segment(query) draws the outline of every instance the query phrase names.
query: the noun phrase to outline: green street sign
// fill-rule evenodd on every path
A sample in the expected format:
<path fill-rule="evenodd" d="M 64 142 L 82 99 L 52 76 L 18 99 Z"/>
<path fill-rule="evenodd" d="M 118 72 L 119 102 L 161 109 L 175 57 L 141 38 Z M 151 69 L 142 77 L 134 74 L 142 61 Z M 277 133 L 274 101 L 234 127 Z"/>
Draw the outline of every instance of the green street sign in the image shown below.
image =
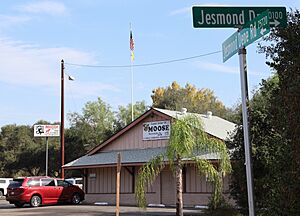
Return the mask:
<path fill-rule="evenodd" d="M 222 47 L 223 58 L 223 62 L 227 61 L 230 58 L 237 53 L 239 49 L 247 46 L 264 35 L 270 32 L 270 28 L 268 16 L 268 11 L 265 11 L 258 16 L 254 19 L 246 24 L 247 27 L 238 32 L 236 32 L 223 42 Z"/>
<path fill-rule="evenodd" d="M 248 22 L 252 20 L 256 17 L 261 13 L 267 10 L 269 11 L 268 14 L 269 22 L 271 27 L 287 27 L 287 16 L 285 7 L 229 7 L 223 6 L 225 7 L 204 6 L 206 7 L 198 6 L 192 6 L 193 24 L 193 28 L 222 28 L 233 27 L 240 28 L 244 26 Z"/>
<path fill-rule="evenodd" d="M 238 52 L 239 47 L 238 46 L 238 32 L 235 32 L 234 34 L 230 36 L 227 40 L 223 42 L 222 46 L 223 60 L 223 64 L 226 61 Z"/>
<path fill-rule="evenodd" d="M 261 37 L 266 34 L 270 32 L 270 28 L 268 16 L 268 11 L 266 11 L 262 13 L 257 17 L 246 24 L 247 28 L 242 29 L 239 33 L 238 31 L 238 47 L 240 48 L 245 47 L 247 46 Z"/>

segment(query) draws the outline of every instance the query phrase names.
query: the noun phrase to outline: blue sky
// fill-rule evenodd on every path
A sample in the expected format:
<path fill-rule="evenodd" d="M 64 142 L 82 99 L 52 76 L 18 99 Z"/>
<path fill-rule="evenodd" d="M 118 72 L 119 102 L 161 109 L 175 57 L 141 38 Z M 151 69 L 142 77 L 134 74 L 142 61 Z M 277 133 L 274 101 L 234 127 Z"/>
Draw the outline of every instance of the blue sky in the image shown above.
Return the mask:
<path fill-rule="evenodd" d="M 200 5 L 283 6 L 290 8 L 300 8 L 300 0 L 286 1 L 281 0 L 263 1 L 188 1 L 173 0 L 155 1 L 122 0 L 117 1 L 87 0 L 62 0 L 58 1 L 36 0 L 28 0 L 16 1 L 2 0 L 0 10 L 0 126 L 13 123 L 31 125 L 41 119 L 52 122 L 60 120 L 60 62 L 62 58 L 67 63 L 95 65 L 130 65 L 129 34 L 130 22 L 132 27 L 135 44 L 135 65 L 165 61 L 221 51 L 223 42 L 237 30 L 230 28 L 217 29 L 193 28 L 191 9 L 193 5 Z M 133 67 L 134 79 L 134 101 L 146 100 L 147 105 L 151 104 L 151 93 L 154 88 L 169 86 L 173 80 L 183 86 L 188 82 L 199 88 L 209 88 L 213 90 L 218 98 L 229 108 L 240 101 L 240 81 L 238 55 L 234 56 L 224 64 L 222 60 L 222 52 L 213 55 L 185 61 L 145 67 Z M 126 105 L 131 102 L 131 75 L 130 68 L 79 67 L 65 64 L 65 72 L 75 77 L 75 82 L 65 81 L 65 112 L 80 112 L 87 101 L 95 101 L 99 96 L 115 110 L 121 105 Z M 270 76 L 272 72 L 265 64 L 265 55 L 257 53 L 256 44 L 247 47 L 248 77 L 249 89 L 254 90 L 262 80 Z"/>

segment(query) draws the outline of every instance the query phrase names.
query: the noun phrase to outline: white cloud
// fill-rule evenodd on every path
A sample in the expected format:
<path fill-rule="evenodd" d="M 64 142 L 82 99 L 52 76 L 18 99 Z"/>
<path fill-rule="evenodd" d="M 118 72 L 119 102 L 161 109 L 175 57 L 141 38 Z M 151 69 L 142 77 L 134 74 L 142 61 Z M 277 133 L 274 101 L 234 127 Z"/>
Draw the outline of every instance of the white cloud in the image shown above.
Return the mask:
<path fill-rule="evenodd" d="M 12 25 L 23 23 L 31 20 L 31 18 L 27 16 L 18 16 L 4 15 L 0 15 L 0 28 L 6 27 L 10 27 Z"/>
<path fill-rule="evenodd" d="M 63 15 L 67 13 L 67 12 L 66 8 L 64 4 L 60 2 L 50 1 L 35 1 L 37 2 L 30 3 L 23 5 L 17 7 L 18 10 L 24 12 L 40 14 L 40 13 L 54 15 Z"/>
<path fill-rule="evenodd" d="M 7 39 L 0 39 L 0 69 L 0 80 L 7 83 L 26 85 L 52 85 L 56 80 L 52 70 L 57 70 L 57 66 L 56 68 L 55 65 L 59 64 L 59 60 L 63 57 L 71 59 L 76 62 L 90 62 L 92 58 L 88 53 L 81 52 L 70 48 L 39 48 L 38 46 L 24 43 Z"/>
<path fill-rule="evenodd" d="M 71 48 L 62 47 L 58 48 L 42 48 L 34 44 L 28 44 L 18 41 L 13 41 L 6 38 L 0 38 L 0 81 L 18 87 L 25 86 L 29 86 L 33 88 L 42 87 L 44 89 L 48 89 L 54 92 L 59 91 L 60 79 L 60 62 L 62 58 L 67 62 L 75 62 L 78 64 L 97 64 L 97 62 L 92 54 L 86 52 L 82 52 Z M 76 93 L 78 96 L 91 95 L 96 95 L 105 90 L 112 91 L 118 91 L 118 89 L 112 85 L 95 82 L 82 82 L 76 80 Z"/>
<path fill-rule="evenodd" d="M 192 9 L 190 8 L 192 7 L 183 7 L 185 8 L 176 9 L 178 10 L 171 11 L 169 15 L 171 16 L 183 14 L 190 14 Z"/>
<path fill-rule="evenodd" d="M 203 71 L 211 71 L 225 73 L 235 74 L 239 74 L 240 72 L 240 71 L 239 67 L 225 66 L 227 65 L 214 63 L 206 62 L 197 62 L 197 67 L 203 69 Z M 248 69 L 248 74 L 258 76 L 259 74 L 258 72 L 251 70 L 249 71 Z"/>
<path fill-rule="evenodd" d="M 108 84 L 97 82 L 80 82 L 82 81 L 76 79 L 76 76 L 74 82 L 70 81 L 71 82 L 65 82 L 65 87 L 66 91 L 70 91 L 74 98 L 82 98 L 86 96 L 97 96 L 101 95 L 101 92 L 105 91 L 116 92 L 120 92 L 120 91 L 116 86 Z"/>
<path fill-rule="evenodd" d="M 185 7 L 175 10 L 171 11 L 169 14 L 170 16 L 181 15 L 185 15 L 183 14 L 190 15 L 192 12 L 192 6 L 188 6 L 190 7 Z M 195 5 L 196 6 L 225 6 L 224 4 L 214 3 L 209 3 L 205 4 Z"/>

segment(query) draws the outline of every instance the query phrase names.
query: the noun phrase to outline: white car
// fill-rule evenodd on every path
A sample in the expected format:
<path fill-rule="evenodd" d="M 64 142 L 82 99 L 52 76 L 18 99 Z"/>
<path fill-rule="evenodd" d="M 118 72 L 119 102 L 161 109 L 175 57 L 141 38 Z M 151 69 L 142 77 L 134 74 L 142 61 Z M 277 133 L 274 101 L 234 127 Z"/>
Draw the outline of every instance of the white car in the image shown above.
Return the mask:
<path fill-rule="evenodd" d="M 69 178 L 64 180 L 67 181 L 72 184 L 77 186 L 82 189 L 83 185 L 83 179 L 81 178 Z"/>
<path fill-rule="evenodd" d="M 0 197 L 3 196 L 5 196 L 7 193 L 7 188 L 11 181 L 13 181 L 13 178 L 0 178 Z"/>

